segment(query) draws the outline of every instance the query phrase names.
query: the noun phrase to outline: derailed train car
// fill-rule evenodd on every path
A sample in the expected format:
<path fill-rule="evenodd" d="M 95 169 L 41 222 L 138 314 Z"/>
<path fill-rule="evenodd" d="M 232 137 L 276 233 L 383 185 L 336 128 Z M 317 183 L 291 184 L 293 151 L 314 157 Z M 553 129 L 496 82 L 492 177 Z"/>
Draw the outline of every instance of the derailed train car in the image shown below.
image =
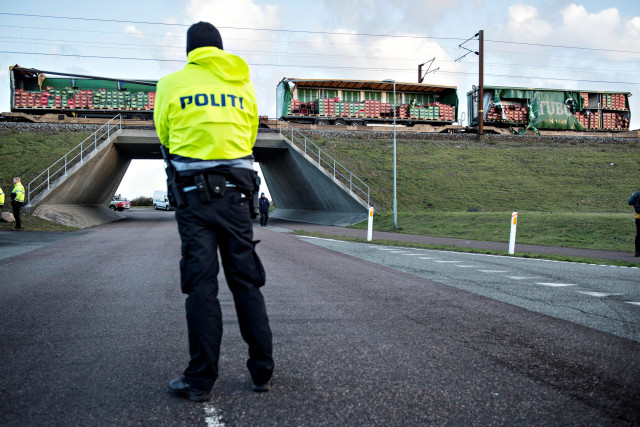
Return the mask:
<path fill-rule="evenodd" d="M 156 81 L 134 81 L 54 72 L 16 66 L 10 67 L 11 111 L 14 119 L 23 118 L 35 121 L 53 117 L 59 121 L 68 117 L 79 118 L 111 118 L 120 113 L 125 119 L 151 120 L 154 106 Z"/>
<path fill-rule="evenodd" d="M 629 92 L 614 92 L 575 90 L 485 86 L 483 100 L 483 121 L 485 125 L 503 127 L 538 130 L 613 131 L 629 131 L 630 120 Z M 469 119 L 469 126 L 478 126 L 477 89 L 467 92 Z"/>
<path fill-rule="evenodd" d="M 473 132 L 478 125 L 477 89 L 467 92 L 469 126 L 452 126 L 459 120 L 457 87 L 403 82 L 395 82 L 395 103 L 393 97 L 394 81 L 283 78 L 277 86 L 277 118 L 296 123 L 363 126 L 386 125 L 393 123 L 394 113 L 397 124 L 409 127 L 422 124 L 425 131 Z M 3 119 L 48 122 L 66 122 L 110 119 L 119 114 L 126 119 L 152 121 L 157 81 L 126 80 L 38 70 L 15 65 L 10 67 L 11 113 L 3 113 Z M 485 86 L 483 103 L 484 125 L 520 131 L 525 130 L 628 131 L 630 122 L 629 92 L 617 92 L 490 86 Z"/>
<path fill-rule="evenodd" d="M 457 87 L 413 83 L 395 82 L 395 104 L 393 99 L 394 89 L 393 81 L 350 80 L 334 79 L 311 79 L 283 78 L 277 86 L 277 117 L 290 122 L 323 125 L 347 125 L 358 126 L 384 124 L 389 124 L 393 122 L 395 112 L 396 123 L 408 126 L 419 124 L 442 125 L 449 125 L 457 121 L 458 113 Z"/>

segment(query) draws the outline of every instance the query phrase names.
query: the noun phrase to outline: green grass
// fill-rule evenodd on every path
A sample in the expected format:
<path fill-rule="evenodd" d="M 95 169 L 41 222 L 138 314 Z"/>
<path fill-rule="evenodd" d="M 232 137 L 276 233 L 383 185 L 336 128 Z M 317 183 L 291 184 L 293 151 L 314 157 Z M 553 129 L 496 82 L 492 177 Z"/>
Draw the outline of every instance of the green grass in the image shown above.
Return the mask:
<path fill-rule="evenodd" d="M 411 248 L 418 248 L 436 250 L 442 250 L 458 252 L 486 254 L 524 258 L 541 259 L 570 262 L 574 262 L 605 265 L 612 265 L 630 267 L 638 267 L 637 263 L 613 260 L 607 260 L 572 256 L 518 252 L 514 255 L 506 255 L 504 251 L 500 251 L 485 249 L 471 248 L 467 248 L 455 246 L 430 244 L 425 244 L 377 239 L 372 239 L 370 242 L 363 238 L 348 236 L 325 235 L 325 234 L 300 230 L 294 230 L 293 233 L 298 235 L 309 236 L 369 244 Z"/>
<path fill-rule="evenodd" d="M 516 237 L 517 243 L 563 247 L 575 247 L 593 249 L 619 251 L 632 251 L 635 234 L 635 224 L 632 214 L 580 213 L 569 212 L 565 213 L 519 212 Z M 412 234 L 475 240 L 509 242 L 511 212 L 398 212 L 398 232 Z M 385 212 L 374 216 L 374 229 L 378 231 L 394 232 L 392 212 Z M 352 227 L 359 229 L 366 229 L 368 223 L 364 222 Z"/>
<path fill-rule="evenodd" d="M 397 140 L 397 175 L 398 231 L 405 233 L 493 241 L 509 241 L 511 211 L 519 212 L 517 243 L 627 251 L 632 251 L 635 228 L 632 208 L 626 203 L 632 192 L 640 187 L 640 149 L 637 139 L 626 139 L 611 143 L 603 143 L 594 138 L 572 139 L 555 139 L 535 137 L 490 139 L 480 142 L 472 138 L 452 140 L 433 135 L 424 140 Z M 374 219 L 374 230 L 392 232 L 393 170 L 392 139 L 354 139 L 320 138 L 312 137 L 313 141 L 371 186 L 371 202 L 379 213 Z M 354 227 L 366 228 L 364 223 Z"/>
<path fill-rule="evenodd" d="M 20 131 L 15 128 L 0 128 L 0 186 L 5 194 L 5 205 L 2 211 L 11 213 L 10 194 L 13 188 L 12 178 L 19 175 L 26 190 L 29 181 L 45 170 L 54 162 L 66 154 L 70 150 L 92 133 L 88 132 L 62 131 L 58 132 L 44 131 Z M 27 231 L 74 231 L 76 228 L 59 225 L 31 215 L 23 215 L 22 220 L 23 228 Z M 0 231 L 13 229 L 16 223 L 6 223 L 0 222 Z"/>
<path fill-rule="evenodd" d="M 21 217 L 21 225 L 24 231 L 24 232 L 39 231 L 53 231 L 64 232 L 77 231 L 77 228 L 67 226 L 48 221 L 44 219 L 35 216 L 22 214 Z M 12 223 L 0 222 L 0 231 L 7 231 L 13 229 L 15 226 L 15 222 Z M 1 210 L 4 212 L 11 212 L 11 208 L 6 206 Z"/>
<path fill-rule="evenodd" d="M 30 181 L 45 170 L 61 157 L 91 134 L 91 132 L 78 132 L 62 131 L 58 132 L 46 131 L 39 132 L 29 131 L 22 132 L 12 128 L 0 128 L 0 186 L 8 196 L 13 188 L 12 179 L 16 176 L 20 176 L 25 189 Z M 7 203 L 11 200 L 7 197 Z"/>

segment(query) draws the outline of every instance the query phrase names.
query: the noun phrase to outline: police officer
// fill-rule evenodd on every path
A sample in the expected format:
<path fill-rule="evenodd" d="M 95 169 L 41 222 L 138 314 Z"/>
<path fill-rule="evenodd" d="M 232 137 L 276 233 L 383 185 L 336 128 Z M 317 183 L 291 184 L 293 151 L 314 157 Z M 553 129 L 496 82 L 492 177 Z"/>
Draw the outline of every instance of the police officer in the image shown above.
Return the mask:
<path fill-rule="evenodd" d="M 261 226 L 267 226 L 268 216 L 270 204 L 269 200 L 265 197 L 265 193 L 263 192 L 262 191 L 259 201 L 260 222 Z"/>
<path fill-rule="evenodd" d="M 14 187 L 11 194 L 11 201 L 14 217 L 15 217 L 16 225 L 13 231 L 22 231 L 20 213 L 20 211 L 24 204 L 25 191 L 21 181 L 21 177 L 14 177 L 13 180 Z"/>
<path fill-rule="evenodd" d="M 217 252 L 219 248 L 226 280 L 233 295 L 241 334 L 248 346 L 247 366 L 252 380 L 252 389 L 257 392 L 268 392 L 274 367 L 272 355 L 272 337 L 263 296 L 259 288 L 265 284 L 265 273 L 255 248 L 249 202 L 259 187 L 259 181 L 253 167 L 253 146 L 257 135 L 258 119 L 255 90 L 249 79 L 249 68 L 244 59 L 224 51 L 220 33 L 211 23 L 200 22 L 191 26 L 187 32 L 187 65 L 181 70 L 164 77 L 157 83 L 154 119 L 159 139 L 168 152 L 167 171 L 170 195 L 177 204 L 176 217 L 182 244 L 180 267 L 182 292 L 187 294 L 186 307 L 190 360 L 182 376 L 169 381 L 169 390 L 174 394 L 195 401 L 209 400 L 211 389 L 218 376 L 218 364 L 222 334 L 221 308 L 217 296 L 219 266 Z"/>

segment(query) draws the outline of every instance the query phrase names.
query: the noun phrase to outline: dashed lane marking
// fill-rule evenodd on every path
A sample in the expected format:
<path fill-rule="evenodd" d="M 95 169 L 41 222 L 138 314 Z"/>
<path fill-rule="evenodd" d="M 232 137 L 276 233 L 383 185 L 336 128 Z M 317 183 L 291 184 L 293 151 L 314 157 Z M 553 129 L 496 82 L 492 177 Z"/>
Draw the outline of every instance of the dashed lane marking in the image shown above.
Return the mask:
<path fill-rule="evenodd" d="M 420 257 L 420 259 L 427 260 L 432 260 L 436 258 L 431 257 Z"/>
<path fill-rule="evenodd" d="M 478 270 L 479 272 L 488 273 L 505 273 L 508 271 L 500 270 Z"/>
<path fill-rule="evenodd" d="M 462 268 L 476 268 L 479 266 L 473 265 L 455 265 L 455 267 Z"/>
<path fill-rule="evenodd" d="M 506 276 L 510 279 L 515 280 L 524 280 L 535 279 L 538 277 L 526 276 Z"/>
<path fill-rule="evenodd" d="M 575 291 L 578 293 L 600 298 L 612 296 L 617 295 L 622 295 L 624 294 L 616 293 L 594 292 L 588 291 Z"/>
<path fill-rule="evenodd" d="M 577 286 L 577 284 L 556 283 L 539 282 L 535 284 L 544 286 L 553 287 L 564 287 Z"/>
<path fill-rule="evenodd" d="M 433 262 L 440 263 L 459 263 L 463 261 L 446 260 L 437 260 Z"/>
<path fill-rule="evenodd" d="M 640 306 L 640 302 L 626 301 L 625 302 L 625 303 L 632 304 L 632 305 L 636 305 Z"/>
<path fill-rule="evenodd" d="M 402 255 L 409 256 L 417 256 L 424 255 L 424 253 L 406 253 L 408 254 L 404 254 Z"/>

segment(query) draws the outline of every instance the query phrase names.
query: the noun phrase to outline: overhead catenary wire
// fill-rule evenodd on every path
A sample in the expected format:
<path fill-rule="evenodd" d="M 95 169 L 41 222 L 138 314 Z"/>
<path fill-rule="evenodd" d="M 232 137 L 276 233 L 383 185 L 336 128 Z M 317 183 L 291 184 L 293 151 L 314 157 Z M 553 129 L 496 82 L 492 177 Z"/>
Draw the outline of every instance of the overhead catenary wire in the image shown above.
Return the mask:
<path fill-rule="evenodd" d="M 184 47 L 176 45 L 154 44 L 141 44 L 133 45 L 125 43 L 76 40 L 65 40 L 41 38 L 0 36 L 0 44 L 5 40 L 12 40 L 12 43 L 27 44 L 36 45 L 40 46 L 48 42 L 53 45 L 58 45 L 74 47 L 107 46 L 111 46 L 115 49 L 124 50 L 138 50 L 142 48 L 149 50 L 166 51 L 170 50 L 177 51 L 184 51 Z M 358 56 L 343 54 L 317 53 L 293 51 L 258 50 L 234 49 L 235 52 L 246 54 L 262 54 L 267 55 L 290 56 L 322 57 L 333 58 L 367 59 L 402 60 L 414 61 L 414 57 L 393 57 L 383 56 L 375 57 L 363 55 Z M 559 70 L 563 69 L 577 71 L 584 70 L 599 71 L 593 67 L 583 68 L 574 66 L 568 67 L 561 67 L 547 66 L 528 63 L 515 63 L 491 62 L 486 65 L 509 67 L 520 67 L 543 68 Z M 452 61 L 440 58 L 439 63 L 474 63 L 467 61 Z M 637 72 L 634 70 L 599 69 L 602 71 L 613 72 Z M 623 62 L 626 64 L 640 64 L 640 61 L 620 61 L 610 60 L 609 62 Z M 490 52 L 505 53 L 512 55 L 517 55 L 522 54 L 517 52 L 493 51 Z M 526 54 L 529 56 L 533 55 L 540 56 L 547 56 L 549 55 L 531 54 Z M 571 58 L 560 57 L 567 60 Z M 306 42 L 296 42 L 301 44 Z M 428 48 L 425 50 L 432 50 Z"/>
<path fill-rule="evenodd" d="M 148 50 L 160 51 L 164 52 L 168 50 L 184 52 L 184 46 L 171 46 L 152 44 L 142 44 L 131 46 L 124 45 L 120 43 L 76 40 L 64 40 L 33 38 L 6 37 L 0 36 L 0 44 L 6 39 L 13 40 L 13 44 L 42 45 L 43 40 L 54 45 L 77 47 L 90 47 L 94 46 L 105 47 L 110 47 L 120 50 L 138 50 L 141 48 Z M 383 56 L 375 57 L 364 55 L 358 56 L 343 54 L 336 54 L 305 52 L 286 52 L 271 50 L 258 50 L 234 49 L 233 52 L 251 55 L 292 56 L 334 58 L 343 58 L 369 60 L 406 61 L 414 61 L 414 57 L 393 57 Z M 594 71 L 626 73 L 636 73 L 636 70 L 619 70 L 607 68 L 595 69 L 592 67 L 586 68 L 582 68 L 574 66 L 568 67 L 558 67 L 525 63 L 484 62 L 487 65 L 501 67 L 518 67 L 541 68 L 559 70 L 584 71 Z M 453 61 L 440 58 L 439 63 L 454 63 L 471 64 L 476 62 L 468 61 Z"/>
<path fill-rule="evenodd" d="M 289 33 L 314 34 L 331 35 L 344 35 L 374 37 L 384 37 L 422 39 L 445 40 L 465 40 L 464 38 L 452 37 L 418 36 L 419 35 L 399 34 L 356 33 L 350 32 L 298 30 L 246 27 L 222 26 L 217 27 L 223 29 Z M 0 15 L 44 18 L 113 23 L 122 23 L 166 26 L 189 27 L 190 25 L 186 24 L 146 21 L 122 20 L 101 18 L 72 17 L 66 16 L 47 15 L 1 12 Z M 521 45 L 526 45 L 559 49 L 573 49 L 621 53 L 640 54 L 640 51 L 621 50 L 598 48 L 579 46 L 554 45 L 539 43 L 534 43 L 487 39 L 485 42 Z"/>
<path fill-rule="evenodd" d="M 86 58 L 101 59 L 113 59 L 137 61 L 153 61 L 162 62 L 185 63 L 184 59 L 165 59 L 107 56 L 51 53 L 21 52 L 0 50 L 0 53 L 53 56 Z M 533 76 L 511 75 L 485 73 L 485 75 L 493 77 L 503 77 L 529 79 L 541 79 L 553 81 L 566 81 L 615 84 L 640 85 L 640 82 L 628 82 L 584 79 L 568 78 L 560 78 L 545 76 Z M 329 69 L 363 70 L 368 71 L 384 71 L 410 73 L 416 73 L 414 68 L 367 67 L 345 66 L 335 66 L 323 65 L 322 68 Z M 249 66 L 256 66 L 294 68 L 313 68 L 317 69 L 319 65 L 312 65 L 284 63 L 270 63 L 248 62 Z M 464 75 L 475 76 L 477 73 L 469 72 L 440 70 L 439 73 L 457 75 Z"/>
<path fill-rule="evenodd" d="M 164 38 L 168 37 L 184 39 L 186 35 L 135 33 L 124 33 L 121 31 L 110 31 L 86 30 L 63 28 L 42 27 L 11 25 L 6 25 L 0 24 L 0 27 L 27 29 L 50 30 L 69 32 L 84 32 L 106 34 L 115 34 L 123 36 L 130 36 L 134 35 L 147 37 L 159 37 Z M 352 43 L 319 41 L 279 40 L 269 40 L 250 38 L 229 37 L 224 40 L 234 41 L 265 42 L 276 44 L 297 45 L 324 45 L 357 46 L 380 46 L 379 43 Z M 575 59 L 586 60 L 598 60 L 601 58 L 590 58 L 583 55 L 575 56 L 545 54 L 537 52 L 528 52 L 505 50 L 485 49 L 485 52 L 513 55 L 522 55 L 555 58 L 561 58 L 565 60 Z M 459 45 L 448 46 L 444 45 L 439 45 L 435 47 L 426 47 L 425 50 L 440 49 L 445 50 L 450 49 L 459 48 Z M 635 61 L 608 59 L 607 62 L 622 62 L 630 64 L 640 64 L 640 61 Z M 163 49 L 183 49 L 183 46 L 161 44 Z M 417 45 L 394 45 L 394 48 L 403 47 L 414 47 Z M 132 49 L 127 47 L 128 43 L 118 43 L 124 49 Z M 41 41 L 51 41 L 51 39 L 44 38 L 40 38 Z M 14 37 L 17 39 L 29 39 L 22 37 Z M 86 43 L 82 41 L 77 41 L 80 43 Z M 622 51 L 611 51 L 614 52 L 624 52 Z"/>

